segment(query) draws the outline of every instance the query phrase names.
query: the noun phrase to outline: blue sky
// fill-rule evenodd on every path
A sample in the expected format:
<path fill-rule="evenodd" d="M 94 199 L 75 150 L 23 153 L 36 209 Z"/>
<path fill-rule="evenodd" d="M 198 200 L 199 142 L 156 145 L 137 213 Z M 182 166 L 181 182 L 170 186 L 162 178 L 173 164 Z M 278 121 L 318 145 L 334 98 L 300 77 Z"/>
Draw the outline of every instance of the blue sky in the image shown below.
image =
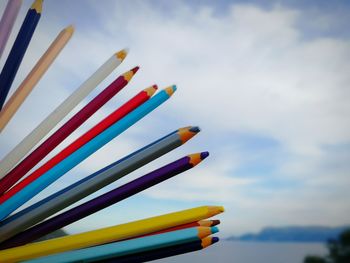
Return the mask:
<path fill-rule="evenodd" d="M 187 154 L 207 150 L 211 153 L 210 157 L 196 168 L 153 188 L 67 227 L 69 232 L 79 232 L 159 214 L 207 204 L 223 204 L 228 211 L 219 218 L 223 221 L 221 228 L 224 236 L 257 230 L 269 225 L 340 225 L 349 223 L 350 144 L 349 121 L 350 44 L 348 30 L 350 6 L 344 1 L 276 1 L 101 1 L 63 1 L 45 1 L 43 15 L 13 86 L 17 87 L 61 29 L 73 23 L 77 29 L 73 38 L 35 89 L 0 137 L 0 158 L 9 151 L 99 66 L 115 52 L 125 47 L 131 48 L 129 55 L 122 65 L 105 80 L 75 111 L 83 106 L 119 74 L 137 65 L 142 67 L 131 83 L 45 159 L 49 158 L 141 89 L 155 83 L 162 87 L 176 83 L 179 89 L 171 100 L 72 170 L 34 199 L 29 204 L 97 170 L 127 154 L 180 127 L 199 124 L 203 131 L 186 145 L 99 191 L 95 196 Z M 31 1 L 25 1 L 13 32 L 17 31 Z M 12 33 L 10 41 L 0 62 L 1 67 L 16 34 Z M 1 1 L 0 10 L 4 9 L 5 1 Z"/>

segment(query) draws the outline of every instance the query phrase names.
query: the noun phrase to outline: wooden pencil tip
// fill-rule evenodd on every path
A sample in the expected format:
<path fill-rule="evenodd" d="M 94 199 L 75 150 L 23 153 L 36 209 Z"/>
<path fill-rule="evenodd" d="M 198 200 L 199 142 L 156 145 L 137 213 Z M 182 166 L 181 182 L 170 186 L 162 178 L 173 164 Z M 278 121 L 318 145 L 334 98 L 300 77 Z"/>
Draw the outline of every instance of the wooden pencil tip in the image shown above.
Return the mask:
<path fill-rule="evenodd" d="M 165 88 L 165 92 L 170 96 L 168 97 L 172 96 L 177 89 L 176 85 L 172 85 L 172 86 Z"/>
<path fill-rule="evenodd" d="M 145 89 L 144 90 L 147 94 L 149 97 L 153 96 L 157 89 L 158 89 L 157 85 L 152 85 L 152 86 Z"/>
<path fill-rule="evenodd" d="M 127 48 L 124 49 L 119 51 L 114 55 L 118 58 L 116 59 L 120 59 L 118 60 L 123 61 L 127 55 L 129 51 L 129 49 Z"/>
<path fill-rule="evenodd" d="M 197 133 L 201 131 L 200 127 L 196 126 L 194 126 L 190 128 L 189 131 L 196 133 Z"/>
<path fill-rule="evenodd" d="M 208 208 L 208 217 L 214 216 L 223 212 L 224 212 L 224 207 L 222 206 L 210 206 L 206 207 Z"/>
<path fill-rule="evenodd" d="M 205 248 L 213 244 L 218 242 L 219 240 L 219 238 L 215 237 L 206 237 L 202 239 L 202 244 L 201 242 L 202 248 Z"/>
<path fill-rule="evenodd" d="M 137 66 L 132 69 L 131 70 L 134 74 L 138 71 L 140 67 L 138 66 Z"/>
<path fill-rule="evenodd" d="M 74 26 L 72 25 L 68 25 L 70 26 L 67 26 L 64 30 L 70 33 L 71 34 L 73 34 L 75 30 Z"/>
<path fill-rule="evenodd" d="M 209 157 L 209 152 L 200 152 L 202 153 L 197 153 L 188 155 L 188 156 L 190 159 L 189 163 L 193 165 L 191 166 L 195 166 L 205 159 L 208 155 Z"/>
<path fill-rule="evenodd" d="M 211 229 L 211 234 L 214 234 L 219 232 L 219 228 L 217 226 L 213 226 L 209 229 Z"/>
<path fill-rule="evenodd" d="M 212 224 L 212 226 L 215 226 L 220 224 L 221 223 L 220 220 L 211 220 Z"/>
<path fill-rule="evenodd" d="M 32 9 L 36 10 L 37 13 L 42 13 L 42 10 L 43 0 L 35 0 L 32 5 L 30 9 Z"/>
<path fill-rule="evenodd" d="M 206 237 L 212 234 L 212 230 L 211 227 L 197 227 L 198 234 L 197 235 L 200 239 L 201 237 L 201 239 Z"/>
<path fill-rule="evenodd" d="M 127 82 L 129 82 L 139 69 L 139 67 L 137 66 L 132 69 L 126 72 L 122 75 Z"/>
<path fill-rule="evenodd" d="M 196 135 L 200 131 L 199 127 L 195 126 L 187 126 L 189 127 L 180 128 L 178 131 L 179 136 L 182 143 L 183 144 L 189 140 Z"/>

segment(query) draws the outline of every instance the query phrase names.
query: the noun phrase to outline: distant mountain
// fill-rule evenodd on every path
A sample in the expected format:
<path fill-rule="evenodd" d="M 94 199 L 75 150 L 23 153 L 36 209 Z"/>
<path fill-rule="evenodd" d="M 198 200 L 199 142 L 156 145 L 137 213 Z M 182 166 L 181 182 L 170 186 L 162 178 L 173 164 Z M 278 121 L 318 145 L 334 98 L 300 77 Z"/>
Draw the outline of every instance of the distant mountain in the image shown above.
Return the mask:
<path fill-rule="evenodd" d="M 249 233 L 236 237 L 234 236 L 226 239 L 232 241 L 248 241 L 271 242 L 325 242 L 330 239 L 334 239 L 338 237 L 341 232 L 350 227 L 350 226 L 334 227 L 307 226 L 304 227 L 298 226 L 291 226 L 287 227 L 268 227 L 264 229 L 258 233 Z"/>

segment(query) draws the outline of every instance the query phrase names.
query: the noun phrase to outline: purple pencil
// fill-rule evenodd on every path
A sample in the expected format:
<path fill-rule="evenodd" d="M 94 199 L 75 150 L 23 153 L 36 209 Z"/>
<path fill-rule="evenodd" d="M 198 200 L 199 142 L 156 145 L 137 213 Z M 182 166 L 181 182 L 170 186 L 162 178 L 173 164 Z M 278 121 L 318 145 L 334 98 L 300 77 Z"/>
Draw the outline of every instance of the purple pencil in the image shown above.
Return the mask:
<path fill-rule="evenodd" d="M 30 228 L 6 240 L 0 244 L 0 249 L 4 249 L 27 244 L 28 243 L 74 222 L 94 213 L 133 195 L 162 182 L 176 175 L 194 167 L 207 157 L 209 155 L 208 151 L 199 153 L 188 155 L 164 166 L 145 175 L 119 187 L 89 201 L 69 210 L 54 217 Z"/>
<path fill-rule="evenodd" d="M 2 55 L 14 24 L 21 6 L 22 4 L 22 0 L 8 0 L 6 7 L 0 22 L 0 59 Z"/>

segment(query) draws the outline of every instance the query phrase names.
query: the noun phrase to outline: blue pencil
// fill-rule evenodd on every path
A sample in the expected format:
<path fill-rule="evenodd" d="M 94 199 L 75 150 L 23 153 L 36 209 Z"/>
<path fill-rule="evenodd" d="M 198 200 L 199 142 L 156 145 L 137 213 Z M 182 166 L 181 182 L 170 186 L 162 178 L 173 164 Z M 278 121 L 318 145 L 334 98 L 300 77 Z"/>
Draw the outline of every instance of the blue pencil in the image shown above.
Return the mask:
<path fill-rule="evenodd" d="M 142 252 L 186 243 L 200 240 L 210 235 L 218 232 L 218 228 L 214 226 L 215 227 L 196 227 L 149 236 L 145 237 L 126 240 L 88 248 L 60 253 L 47 256 L 27 261 L 29 263 L 44 263 L 48 262 L 52 263 L 79 262 L 88 262 L 113 258 Z"/>
<path fill-rule="evenodd" d="M 41 16 L 42 6 L 42 0 L 35 0 L 30 9 L 29 9 L 14 43 L 0 75 L 0 110 L 1 110 L 5 101 L 12 84 L 22 60 L 32 38 L 33 34 Z"/>
<path fill-rule="evenodd" d="M 170 97 L 176 90 L 176 86 L 171 86 L 161 91 L 152 98 L 127 115 L 118 122 L 113 125 L 87 143 L 48 171 L 36 180 L 6 201 L 0 205 L 0 220 L 2 220 L 15 210 L 51 184 L 81 162 L 106 144 L 145 116 L 170 98 Z"/>

